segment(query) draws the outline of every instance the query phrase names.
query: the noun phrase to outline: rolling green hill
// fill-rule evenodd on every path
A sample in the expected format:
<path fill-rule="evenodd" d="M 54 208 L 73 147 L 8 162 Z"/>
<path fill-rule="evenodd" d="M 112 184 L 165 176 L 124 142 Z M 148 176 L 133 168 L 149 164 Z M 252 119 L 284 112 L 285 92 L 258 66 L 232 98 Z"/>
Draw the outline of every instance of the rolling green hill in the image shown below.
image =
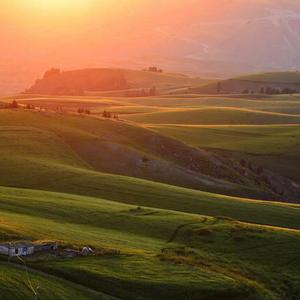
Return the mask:
<path fill-rule="evenodd" d="M 257 164 L 273 170 L 278 173 L 291 178 L 297 182 L 300 182 L 300 172 L 296 163 L 300 158 L 299 130 L 299 126 L 290 125 L 236 126 L 205 126 L 201 125 L 197 126 L 173 125 L 158 125 L 151 126 L 151 128 L 161 133 L 178 139 L 186 143 L 195 147 L 200 147 L 223 152 L 238 159 L 245 159 Z"/>
<path fill-rule="evenodd" d="M 60 283 L 62 278 L 87 287 L 96 292 L 103 292 L 122 299 L 152 299 L 156 297 L 164 299 L 194 299 L 198 293 L 204 299 L 264 299 L 292 299 L 299 296 L 299 275 L 297 271 L 299 267 L 298 253 L 300 249 L 300 236 L 298 231 L 266 226 L 251 225 L 222 217 L 217 218 L 150 208 L 126 205 L 97 198 L 91 198 L 40 191 L 0 188 L 1 232 L 10 232 L 6 234 L 34 240 L 53 239 L 75 248 L 88 244 L 95 250 L 102 251 L 99 255 L 85 258 L 63 259 L 55 256 L 27 258 L 26 262 L 30 269 L 29 275 L 33 282 L 39 284 L 41 297 L 47 293 L 48 286 Z M 268 203 L 265 208 L 271 212 L 276 205 L 281 211 L 274 214 L 279 222 L 292 222 L 291 214 L 294 209 L 297 214 L 298 206 L 272 204 Z M 18 287 L 19 293 L 29 297 L 26 282 L 15 279 L 14 288 Z M 58 277 L 49 283 L 44 281 L 44 276 L 36 277 L 40 274 L 30 270 L 40 270 Z M 12 299 L 7 276 L 0 290 L 6 286 L 7 299 Z M 66 297 L 76 289 L 71 285 L 63 285 L 66 290 Z M 115 255 L 109 254 L 109 249 L 116 249 L 122 253 Z M 299 227 L 299 219 L 295 215 L 293 227 Z M 87 293 L 81 299 L 96 299 Z M 57 299 L 65 299 L 61 288 Z M 259 214 L 267 216 L 262 210 L 258 209 Z M 282 275 L 287 279 L 282 283 Z M 285 219 L 285 211 L 289 217 Z M 272 256 L 268 255 L 272 248 Z M 285 265 L 284 272 L 281 265 Z"/>
<path fill-rule="evenodd" d="M 164 160 L 168 167 L 174 167 L 170 170 L 174 178 L 177 164 L 178 170 L 182 170 L 181 164 L 187 164 L 186 160 L 174 160 L 182 152 L 200 161 L 202 170 L 207 167 L 207 173 L 212 172 L 217 176 L 218 170 L 211 164 L 209 154 L 200 152 L 198 156 L 193 152 L 195 148 L 190 148 L 167 139 L 163 139 L 153 132 L 123 123 L 78 116 L 5 110 L 1 112 L 0 125 L 3 121 L 1 128 L 0 184 L 6 186 L 56 191 L 82 195 L 101 197 L 116 201 L 188 212 L 194 212 L 212 215 L 225 215 L 245 221 L 266 224 L 265 216 L 254 215 L 248 216 L 249 209 L 257 210 L 255 201 L 247 200 L 236 206 L 236 198 L 215 195 L 217 190 L 226 191 L 230 194 L 248 194 L 252 196 L 268 191 L 268 185 L 259 187 L 251 176 L 245 178 L 246 184 L 234 184 L 229 181 L 230 172 L 237 172 L 235 168 L 226 170 L 227 181 L 202 175 L 203 187 L 214 189 L 214 194 L 197 191 L 131 177 L 109 174 L 123 165 L 130 149 L 138 161 L 137 168 L 146 173 L 148 160 L 154 161 L 157 169 L 163 170 Z M 282 226 L 286 225 L 273 223 L 274 219 L 271 215 L 267 224 Z M 130 159 L 123 167 L 127 169 L 134 167 Z M 173 157 L 167 150 L 161 151 L 162 146 L 171 149 Z M 177 173 L 184 178 L 185 174 L 190 174 L 191 170 L 185 173 Z M 158 148 L 154 147 L 155 143 L 159 144 Z M 115 154 L 115 162 L 111 161 Z M 291 201 L 297 200 L 296 195 Z M 289 184 L 287 181 L 280 184 Z M 113 151 L 121 149 L 118 153 Z M 33 124 L 38 124 L 39 129 Z M 15 126 L 7 126 L 11 123 Z M 178 148 L 178 152 L 173 152 Z M 174 161 L 174 165 L 169 162 Z"/>
<path fill-rule="evenodd" d="M 291 72 L 271 72 L 254 74 L 244 75 L 236 78 L 238 79 L 245 80 L 262 82 L 279 83 L 292 83 L 299 84 L 300 82 L 300 72 L 295 72 L 289 71 Z"/>
<path fill-rule="evenodd" d="M 205 107 L 200 109 L 185 109 L 171 110 L 164 112 L 159 112 L 125 116 L 127 119 L 138 123 L 167 124 L 183 124 L 230 125 L 252 125 L 275 124 L 300 124 L 300 116 L 266 112 L 236 108 L 220 107 Z"/>
<path fill-rule="evenodd" d="M 98 69 L 93 69 L 87 69 L 66 71 L 62 71 L 54 69 L 46 72 L 43 78 L 36 81 L 26 92 L 28 94 L 61 95 L 81 95 L 86 92 L 89 94 L 95 95 L 100 92 L 100 95 L 104 95 L 107 91 L 109 95 L 115 95 L 113 94 L 124 96 L 128 90 L 157 87 L 160 91 L 164 93 L 195 85 L 207 84 L 210 80 L 189 77 L 181 74 L 163 73 L 123 69 L 100 68 Z M 124 91 L 119 93 L 115 91 Z"/>
<path fill-rule="evenodd" d="M 16 299 L 34 299 L 35 292 L 43 299 L 49 300 L 56 299 L 68 300 L 72 298 L 75 298 L 79 300 L 94 299 L 113 300 L 113 297 L 106 296 L 101 293 L 91 290 L 83 286 L 77 285 L 69 281 L 33 270 L 29 270 L 29 274 L 22 265 L 18 266 L 0 261 L 0 287 L 1 299 L 5 300 Z"/>
<path fill-rule="evenodd" d="M 242 93 L 246 90 L 249 92 L 260 93 L 263 88 L 265 92 L 268 89 L 287 90 L 291 90 L 298 92 L 300 91 L 300 72 L 269 72 L 267 73 L 251 74 L 216 82 L 206 85 L 190 89 L 191 93 L 195 92 L 196 93 Z M 292 93 L 287 91 L 286 94 Z"/>
<path fill-rule="evenodd" d="M 224 194 L 273 200 L 282 197 L 272 192 L 272 188 L 266 184 L 257 185 L 255 172 L 248 176 L 242 176 L 241 169 L 237 164 L 233 169 L 230 161 L 218 157 L 205 151 L 201 151 L 138 126 L 131 125 L 121 121 L 113 121 L 80 116 L 54 113 L 2 110 L 0 116 L 2 153 L 0 166 L 2 185 L 34 188 L 38 186 L 47 188 L 52 185 L 57 186 L 57 182 L 48 179 L 63 174 L 62 170 L 71 173 L 69 177 L 65 177 L 63 181 L 73 177 L 72 173 L 77 173 L 79 169 L 88 174 L 93 171 L 97 171 L 130 176 L 186 187 Z M 287 197 L 293 201 L 294 197 L 292 186 Z M 289 185 L 288 181 L 276 180 L 278 185 Z M 25 175 L 30 168 L 32 180 L 28 180 Z M 216 164 L 222 165 L 222 168 L 217 168 Z M 51 141 L 51 145 L 46 144 L 46 141 Z"/>
<path fill-rule="evenodd" d="M 243 126 L 217 125 L 194 125 L 189 126 L 183 125 L 154 125 L 150 127 L 165 134 L 179 139 L 190 145 L 197 147 L 204 147 L 245 152 L 256 154 L 277 154 L 284 155 L 285 153 L 296 154 L 300 154 L 300 147 L 299 143 L 300 135 L 300 129 L 298 125 L 263 125 L 265 126 L 247 125 Z"/>
<path fill-rule="evenodd" d="M 50 106 L 45 110 L 1 109 L 0 117 L 0 242 L 20 240 L 54 240 L 59 242 L 61 251 L 66 248 L 79 250 L 88 244 L 94 251 L 94 256 L 66 258 L 54 253 L 36 254 L 25 259 L 27 271 L 21 261 L 0 256 L 0 295 L 9 300 L 18 298 L 31 299 L 35 296 L 30 286 L 39 287 L 39 298 L 44 299 L 122 299 L 126 300 L 183 299 L 225 300 L 294 300 L 300 297 L 300 276 L 299 271 L 300 231 L 299 204 L 268 201 L 262 199 L 298 202 L 296 182 L 289 180 L 289 171 L 297 168 L 293 157 L 298 157 L 299 126 L 297 112 L 298 98 L 279 99 L 272 97 L 264 99 L 253 99 L 191 96 L 186 98 L 167 96 L 141 99 L 82 97 L 53 97 L 22 95 L 19 100 L 40 106 L 43 102 Z M 119 110 L 121 117 L 116 121 L 98 117 L 104 107 L 110 111 Z M 77 106 L 91 108 L 95 113 L 88 116 L 75 114 Z M 199 125 L 199 119 L 210 124 L 229 124 L 236 121 L 238 125 Z M 278 164 L 279 158 L 291 160 L 283 167 Z M 267 162 L 272 172 L 267 169 L 260 170 L 260 166 L 267 168 L 259 159 Z M 66 106 L 63 112 L 54 111 L 56 106 Z M 289 106 L 292 114 L 283 114 Z M 247 165 L 241 164 L 240 159 L 246 159 Z M 243 122 L 257 125 L 239 125 Z"/>

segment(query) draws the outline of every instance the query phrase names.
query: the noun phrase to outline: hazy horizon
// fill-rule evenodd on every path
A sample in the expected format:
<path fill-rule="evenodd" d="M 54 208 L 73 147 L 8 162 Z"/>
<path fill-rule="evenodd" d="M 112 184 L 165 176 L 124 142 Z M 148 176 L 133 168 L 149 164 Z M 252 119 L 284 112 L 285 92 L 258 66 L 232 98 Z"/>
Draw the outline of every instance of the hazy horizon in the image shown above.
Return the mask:
<path fill-rule="evenodd" d="M 156 64 L 169 71 L 181 72 L 206 77 L 226 77 L 243 73 L 276 70 L 290 70 L 299 68 L 300 48 L 300 4 L 296 1 L 283 1 L 253 0 L 246 3 L 240 0 L 204 1 L 189 0 L 176 2 L 168 0 L 156 2 L 145 0 L 126 0 L 122 1 L 110 0 L 97 1 L 93 0 L 59 1 L 16 0 L 10 1 L 2 1 L 0 38 L 2 42 L 0 64 L 0 92 L 12 92 L 29 85 L 48 68 L 55 67 L 66 69 L 76 69 L 88 67 L 106 67 L 104 66 L 139 68 L 152 64 Z M 252 46 L 255 41 L 256 47 Z M 19 79 L 17 84 L 15 78 Z"/>

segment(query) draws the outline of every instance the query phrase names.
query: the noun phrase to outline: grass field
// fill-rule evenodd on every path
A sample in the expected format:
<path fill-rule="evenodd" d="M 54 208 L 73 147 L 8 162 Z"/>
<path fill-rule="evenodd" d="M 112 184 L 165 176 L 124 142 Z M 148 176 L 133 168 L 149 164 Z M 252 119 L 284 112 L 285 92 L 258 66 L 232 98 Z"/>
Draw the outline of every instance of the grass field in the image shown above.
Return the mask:
<path fill-rule="evenodd" d="M 300 236 L 298 231 L 247 224 L 224 218 L 216 218 L 144 207 L 137 209 L 133 206 L 108 201 L 97 198 L 84 198 L 72 195 L 1 188 L 0 200 L 1 220 L 1 229 L 24 239 L 55 239 L 74 247 L 78 247 L 88 244 L 95 249 L 118 249 L 122 254 L 115 256 L 107 255 L 69 260 L 50 257 L 46 260 L 34 257 L 26 262 L 30 267 L 88 287 L 94 291 L 103 292 L 124 299 L 153 299 L 153 297 L 180 299 L 184 297 L 191 300 L 199 293 L 206 299 L 215 299 L 216 295 L 223 299 L 280 299 L 283 295 L 290 299 L 299 294 L 297 270 L 299 262 L 297 254 L 300 246 Z M 284 272 L 288 278 L 283 284 L 281 280 L 283 274 L 277 275 L 273 272 L 283 264 L 287 266 Z M 35 279 L 42 288 L 41 293 L 45 291 L 47 284 L 40 278 Z M 285 285 L 293 286 L 288 292 L 284 290 Z M 22 283 L 18 287 L 26 289 L 26 284 Z M 160 251 L 164 248 L 170 248 L 166 253 Z M 72 293 L 72 285 L 66 293 Z M 278 214 L 276 218 L 281 219 L 283 214 Z M 273 256 L 268 255 L 271 247 Z M 86 299 L 94 299 L 87 295 Z M 255 253 L 250 249 L 256 249 Z"/>
<path fill-rule="evenodd" d="M 43 299 L 51 300 L 52 299 L 63 299 L 67 300 L 73 298 L 81 300 L 86 299 L 97 299 L 110 300 L 114 299 L 89 289 L 83 286 L 80 286 L 68 281 L 33 270 L 27 271 L 25 268 L 4 262 L 0 262 L 0 287 L 1 299 L 5 300 L 16 299 L 34 299 L 35 293 Z"/>
<path fill-rule="evenodd" d="M 300 124 L 300 116 L 276 113 L 258 111 L 232 108 L 213 107 L 215 108 L 188 109 L 172 110 L 165 112 L 158 112 L 126 116 L 126 119 L 139 123 L 154 124 L 184 124 L 217 125 L 252 125 L 275 124 Z"/>
<path fill-rule="evenodd" d="M 176 125 L 153 125 L 152 128 L 167 135 L 170 135 L 196 147 L 206 147 L 245 152 L 256 154 L 283 154 L 287 153 L 294 154 L 299 154 L 300 150 L 300 146 L 299 142 L 300 136 L 300 129 L 298 125 L 285 125 L 245 126 L 230 126 L 226 125 L 222 126 L 206 126 L 198 125 L 194 126 Z"/>
<path fill-rule="evenodd" d="M 256 300 L 294 300 L 300 298 L 300 231 L 299 204 L 263 201 L 268 186 L 259 184 L 253 174 L 238 173 L 240 160 L 243 159 L 270 169 L 276 174 L 294 179 L 294 185 L 300 182 L 297 160 L 300 156 L 299 141 L 300 102 L 297 96 L 252 97 L 230 96 L 169 95 L 150 98 L 121 98 L 92 95 L 85 97 L 57 97 L 22 95 L 17 101 L 46 107 L 46 111 L 0 110 L 0 241 L 25 240 L 57 240 L 63 247 L 79 249 L 88 244 L 98 255 L 68 259 L 51 254 L 36 255 L 26 258 L 27 273 L 23 263 L 14 259 L 7 263 L 7 257 L 0 257 L 0 299 L 34 299 L 31 283 L 35 289 L 38 285 L 40 299 L 120 299 L 149 300 L 153 299 Z M 98 117 L 104 109 L 119 114 L 119 120 L 107 120 Z M 91 108 L 92 116 L 80 116 L 74 113 L 80 107 Z M 64 113 L 53 112 L 57 106 L 64 106 Z M 232 181 L 237 176 L 241 181 Z"/>
<path fill-rule="evenodd" d="M 261 93 L 262 87 L 266 92 L 266 89 L 271 88 L 278 90 L 290 89 L 286 94 L 295 93 L 290 90 L 299 91 L 300 83 L 300 75 L 298 71 L 288 71 L 286 72 L 271 72 L 252 74 L 244 75 L 228 79 L 222 80 L 218 82 L 209 83 L 206 85 L 197 87 L 193 87 L 188 91 L 195 93 L 211 93 L 215 94 L 222 93 L 246 93 Z"/>
<path fill-rule="evenodd" d="M 239 79 L 246 80 L 256 81 L 269 82 L 275 82 L 294 83 L 300 83 L 300 73 L 298 72 L 294 72 L 290 71 L 292 72 L 269 72 L 265 73 L 251 74 L 238 77 Z"/>

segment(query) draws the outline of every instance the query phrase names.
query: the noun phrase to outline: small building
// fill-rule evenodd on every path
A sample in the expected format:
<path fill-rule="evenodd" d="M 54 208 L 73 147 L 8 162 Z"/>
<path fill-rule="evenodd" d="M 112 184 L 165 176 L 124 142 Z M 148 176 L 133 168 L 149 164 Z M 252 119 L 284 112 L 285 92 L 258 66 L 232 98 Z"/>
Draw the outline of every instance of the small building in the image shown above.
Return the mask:
<path fill-rule="evenodd" d="M 64 250 L 61 254 L 62 257 L 67 258 L 72 258 L 77 257 L 81 255 L 81 252 L 77 250 L 73 249 L 64 249 Z"/>
<path fill-rule="evenodd" d="M 35 252 L 39 252 L 54 251 L 58 249 L 58 243 L 56 242 L 41 242 L 43 243 L 38 243 L 34 245 L 34 250 Z"/>
<path fill-rule="evenodd" d="M 12 257 L 21 256 L 25 256 L 30 255 L 34 253 L 34 244 L 29 242 L 10 242 L 12 243 L 8 243 L 0 244 L 0 254 L 5 255 Z"/>

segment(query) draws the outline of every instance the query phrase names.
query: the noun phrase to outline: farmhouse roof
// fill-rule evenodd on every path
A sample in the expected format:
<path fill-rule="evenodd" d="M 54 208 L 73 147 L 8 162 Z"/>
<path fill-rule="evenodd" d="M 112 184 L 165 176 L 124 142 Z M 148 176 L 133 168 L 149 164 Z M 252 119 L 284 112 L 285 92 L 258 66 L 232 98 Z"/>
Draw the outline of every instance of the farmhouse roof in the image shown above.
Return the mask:
<path fill-rule="evenodd" d="M 15 242 L 11 242 L 1 243 L 0 246 L 9 247 L 21 248 L 24 247 L 31 247 L 35 245 L 31 242 L 27 242 L 17 241 Z"/>

